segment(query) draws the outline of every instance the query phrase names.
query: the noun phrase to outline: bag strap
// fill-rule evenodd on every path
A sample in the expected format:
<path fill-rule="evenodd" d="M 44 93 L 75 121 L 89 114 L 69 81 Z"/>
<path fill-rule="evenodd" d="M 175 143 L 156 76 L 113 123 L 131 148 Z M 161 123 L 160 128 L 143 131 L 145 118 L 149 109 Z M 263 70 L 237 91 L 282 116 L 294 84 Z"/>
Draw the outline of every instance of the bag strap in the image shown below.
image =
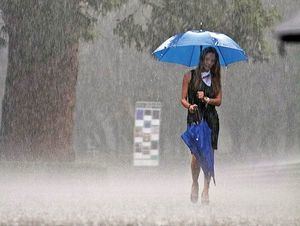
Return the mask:
<path fill-rule="evenodd" d="M 200 123 L 202 119 L 202 116 L 201 118 L 200 113 L 198 107 L 197 107 L 195 111 L 196 117 L 197 122 Z"/>
<path fill-rule="evenodd" d="M 202 114 L 202 116 L 200 113 L 198 107 L 197 107 L 195 111 L 196 117 L 197 122 L 200 123 L 203 119 L 203 117 L 207 109 L 207 106 L 205 106 L 205 108 Z"/>

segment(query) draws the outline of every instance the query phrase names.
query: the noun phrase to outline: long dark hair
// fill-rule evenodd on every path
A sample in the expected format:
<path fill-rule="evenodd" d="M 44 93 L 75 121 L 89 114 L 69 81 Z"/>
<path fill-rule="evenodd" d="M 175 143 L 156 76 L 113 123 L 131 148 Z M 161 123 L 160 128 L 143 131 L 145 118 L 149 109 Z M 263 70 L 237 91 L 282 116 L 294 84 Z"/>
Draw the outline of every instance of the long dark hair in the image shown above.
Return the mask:
<path fill-rule="evenodd" d="M 196 69 L 195 70 L 195 75 L 192 82 L 193 85 L 192 86 L 193 90 L 197 91 L 200 83 L 202 81 L 201 72 L 205 71 L 204 70 L 203 61 L 204 63 L 205 56 L 209 53 L 214 53 L 216 58 L 216 60 L 210 71 L 211 71 L 212 84 L 215 96 L 220 92 L 221 88 L 221 77 L 220 66 L 219 57 L 218 53 L 214 47 L 208 47 L 203 50 L 201 55 L 200 58 L 199 63 Z"/>

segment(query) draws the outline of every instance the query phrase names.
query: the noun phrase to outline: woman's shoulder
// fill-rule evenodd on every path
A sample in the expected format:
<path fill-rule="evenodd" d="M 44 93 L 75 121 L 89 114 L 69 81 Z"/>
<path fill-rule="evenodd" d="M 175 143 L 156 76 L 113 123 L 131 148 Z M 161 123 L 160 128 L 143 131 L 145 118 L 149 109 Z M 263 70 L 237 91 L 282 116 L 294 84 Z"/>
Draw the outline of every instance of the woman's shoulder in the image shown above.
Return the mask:
<path fill-rule="evenodd" d="M 193 70 L 191 70 L 187 72 L 184 74 L 184 79 L 190 80 L 192 76 L 193 72 Z"/>

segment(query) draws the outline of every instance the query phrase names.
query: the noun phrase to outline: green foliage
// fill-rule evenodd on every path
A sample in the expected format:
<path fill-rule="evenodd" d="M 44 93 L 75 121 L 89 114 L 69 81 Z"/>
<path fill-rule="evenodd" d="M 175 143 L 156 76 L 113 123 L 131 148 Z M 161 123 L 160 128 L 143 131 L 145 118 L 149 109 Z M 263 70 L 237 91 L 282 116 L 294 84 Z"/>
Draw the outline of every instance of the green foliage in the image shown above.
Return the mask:
<path fill-rule="evenodd" d="M 236 0 L 229 1 L 221 0 L 223 1 L 213 0 L 209 1 L 203 0 L 192 0 L 188 1 L 166 0 L 153 1 L 149 0 L 140 0 L 144 7 L 144 10 L 151 10 L 150 17 L 145 18 L 146 24 L 138 24 L 139 18 L 135 18 L 134 14 L 129 15 L 118 23 L 117 27 L 114 29 L 114 33 L 120 36 L 122 44 L 135 45 L 138 50 L 142 50 L 147 49 L 152 51 L 156 48 L 165 40 L 175 34 L 188 30 L 201 28 L 201 23 L 203 23 L 203 30 L 207 30 L 221 32 L 227 34 L 235 39 L 247 53 L 256 60 L 263 60 L 267 47 L 264 38 L 264 32 L 265 28 L 271 25 L 278 16 L 277 10 L 273 8 L 269 10 L 264 9 L 260 0 L 244 0 L 240 1 Z"/>
<path fill-rule="evenodd" d="M 40 61 L 44 62 L 51 57 L 54 57 L 65 52 L 69 45 L 78 41 L 81 36 L 84 40 L 89 40 L 93 38 L 93 29 L 96 22 L 100 15 L 104 15 L 109 11 L 119 7 L 127 1 L 121 0 L 106 0 L 102 1 L 98 0 L 38 0 L 1 0 L 0 7 L 3 13 L 3 17 L 8 33 L 9 37 L 16 36 L 20 45 L 18 50 L 20 58 L 29 63 L 33 61 Z"/>
<path fill-rule="evenodd" d="M 236 40 L 238 40 L 239 44 L 245 48 L 247 53 L 255 60 L 262 61 L 266 59 L 266 53 L 268 53 L 268 45 L 265 40 L 264 36 L 264 32 L 266 28 L 272 26 L 275 20 L 281 19 L 280 18 L 278 11 L 273 7 L 267 10 L 263 8 L 261 0 L 232 0 L 232 4 L 229 5 L 230 16 L 227 19 L 226 27 L 228 27 L 228 33 Z"/>

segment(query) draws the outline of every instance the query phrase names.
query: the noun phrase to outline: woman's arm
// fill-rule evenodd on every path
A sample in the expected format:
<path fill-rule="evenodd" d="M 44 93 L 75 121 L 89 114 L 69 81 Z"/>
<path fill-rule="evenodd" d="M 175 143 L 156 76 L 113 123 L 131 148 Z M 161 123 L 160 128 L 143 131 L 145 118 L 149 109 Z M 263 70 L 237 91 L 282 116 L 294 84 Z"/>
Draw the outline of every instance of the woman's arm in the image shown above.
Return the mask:
<path fill-rule="evenodd" d="M 182 90 L 181 101 L 182 106 L 190 110 L 190 111 L 194 111 L 197 105 L 191 105 L 187 100 L 188 92 L 188 88 L 191 77 L 191 73 L 189 72 L 185 74 L 183 78 L 182 86 Z"/>
<path fill-rule="evenodd" d="M 222 101 L 222 91 L 221 89 L 215 98 L 212 98 L 204 97 L 204 101 L 208 104 L 218 106 L 220 106 Z"/>

